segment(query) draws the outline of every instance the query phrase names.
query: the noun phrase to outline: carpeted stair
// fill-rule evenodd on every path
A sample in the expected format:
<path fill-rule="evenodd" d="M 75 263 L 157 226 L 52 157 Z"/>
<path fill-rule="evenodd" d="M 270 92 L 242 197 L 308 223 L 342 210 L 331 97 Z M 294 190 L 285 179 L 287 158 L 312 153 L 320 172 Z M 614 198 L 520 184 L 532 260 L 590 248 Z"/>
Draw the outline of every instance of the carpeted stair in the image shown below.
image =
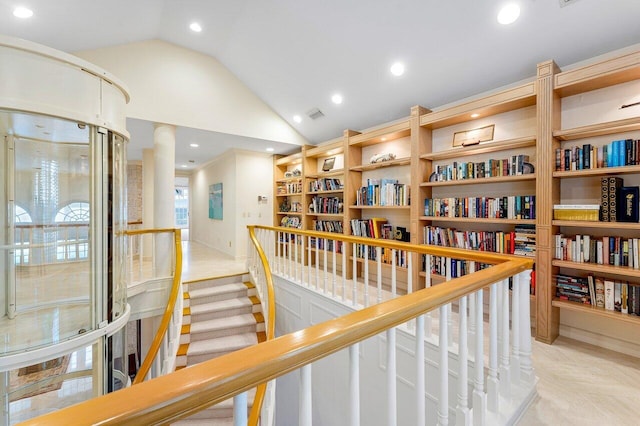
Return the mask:
<path fill-rule="evenodd" d="M 176 361 L 176 370 L 190 366 L 261 342 L 266 339 L 264 319 L 255 287 L 249 282 L 245 274 L 227 277 L 206 279 L 184 283 L 184 306 L 181 342 Z M 233 402 L 229 400 L 173 424 L 180 425 L 233 425 Z M 249 405 L 251 405 L 255 391 L 251 390 L 248 397 Z"/>

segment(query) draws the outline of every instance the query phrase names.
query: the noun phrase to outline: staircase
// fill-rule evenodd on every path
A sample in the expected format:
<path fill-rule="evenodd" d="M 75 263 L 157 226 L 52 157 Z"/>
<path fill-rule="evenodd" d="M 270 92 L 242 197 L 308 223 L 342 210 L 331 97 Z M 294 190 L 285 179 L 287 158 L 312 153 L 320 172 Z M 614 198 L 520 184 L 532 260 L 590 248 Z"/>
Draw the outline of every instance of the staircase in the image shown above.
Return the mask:
<path fill-rule="evenodd" d="M 179 348 L 176 361 L 176 370 L 194 365 L 199 363 L 264 341 L 266 337 L 264 319 L 255 287 L 249 282 L 246 274 L 184 282 L 184 302 L 183 323 Z M 233 404 L 231 399 L 220 404 L 197 413 L 190 417 L 174 424 L 179 425 L 233 425 Z M 255 391 L 251 390 L 248 396 L 249 405 L 251 405 Z"/>

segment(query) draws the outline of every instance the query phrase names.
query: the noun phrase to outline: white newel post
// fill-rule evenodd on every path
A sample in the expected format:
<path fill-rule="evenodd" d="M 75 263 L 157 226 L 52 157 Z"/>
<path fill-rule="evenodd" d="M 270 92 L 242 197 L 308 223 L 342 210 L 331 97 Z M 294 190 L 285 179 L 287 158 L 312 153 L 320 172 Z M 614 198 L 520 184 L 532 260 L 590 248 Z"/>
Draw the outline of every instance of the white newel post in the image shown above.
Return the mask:
<path fill-rule="evenodd" d="M 425 379 L 425 353 L 424 344 L 425 322 L 425 315 L 421 315 L 416 318 L 416 399 L 417 417 L 416 426 L 426 426 L 426 413 L 425 392 L 426 388 Z"/>
<path fill-rule="evenodd" d="M 502 284 L 501 283 L 495 283 L 490 286 L 490 296 L 489 341 L 489 368 L 487 382 L 487 388 L 488 400 L 487 398 L 488 409 L 493 412 L 498 412 L 499 406 L 499 393 L 498 370 L 498 303 L 497 296 Z"/>
<path fill-rule="evenodd" d="M 520 325 L 521 329 L 520 336 L 520 357 L 521 379 L 527 383 L 532 383 L 536 380 L 532 362 L 532 343 L 531 336 L 530 313 L 530 292 L 531 270 L 527 270 L 519 274 L 519 283 L 521 288 L 520 293 L 520 308 L 521 318 Z"/>
<path fill-rule="evenodd" d="M 461 426 L 466 426 L 470 425 L 470 413 L 468 403 L 468 344 L 467 335 L 468 331 L 467 320 L 467 296 L 463 296 L 459 302 L 459 345 L 458 366 L 459 370 L 458 377 L 458 398 L 456 410 L 456 425 Z"/>
<path fill-rule="evenodd" d="M 438 425 L 448 425 L 448 408 L 449 404 L 448 399 L 448 357 L 449 353 L 448 348 L 449 341 L 448 334 L 448 328 L 446 324 L 447 313 L 449 305 L 444 305 L 439 308 L 439 314 L 440 318 L 439 325 L 439 379 L 438 412 Z"/>
<path fill-rule="evenodd" d="M 300 369 L 300 395 L 299 418 L 299 426 L 312 426 L 312 387 L 311 364 L 308 364 Z"/>
<path fill-rule="evenodd" d="M 349 358 L 350 362 L 349 379 L 350 401 L 349 400 L 350 418 L 350 426 L 360 426 L 360 396 L 359 377 L 360 373 L 359 362 L 359 342 L 349 347 Z"/>

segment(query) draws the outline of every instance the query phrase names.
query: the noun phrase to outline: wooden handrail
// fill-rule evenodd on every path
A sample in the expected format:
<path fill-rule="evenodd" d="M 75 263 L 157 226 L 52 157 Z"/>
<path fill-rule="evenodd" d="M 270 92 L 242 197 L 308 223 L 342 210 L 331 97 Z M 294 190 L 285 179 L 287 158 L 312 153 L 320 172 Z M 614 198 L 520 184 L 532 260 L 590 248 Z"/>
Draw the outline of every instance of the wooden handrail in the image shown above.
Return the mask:
<path fill-rule="evenodd" d="M 275 338 L 275 293 L 271 271 L 268 260 L 260 243 L 255 234 L 255 226 L 249 225 L 248 228 L 250 238 L 256 249 L 262 265 L 264 269 L 266 283 L 267 297 L 267 307 L 268 311 L 266 329 L 266 342 Z M 262 383 L 257 387 L 251 411 L 249 415 L 248 422 L 248 426 L 257 426 L 259 420 L 266 391 L 267 383 Z"/>
<path fill-rule="evenodd" d="M 152 229 L 130 230 L 123 231 L 125 235 L 155 234 L 172 232 L 174 234 L 175 252 L 175 263 L 174 276 L 171 290 L 163 316 L 157 331 L 144 360 L 132 383 L 134 385 L 138 384 L 143 382 L 149 371 L 158 352 L 169 326 L 175 307 L 179 292 L 181 280 L 182 262 L 181 237 L 181 229 L 167 228 L 165 229 Z"/>
<path fill-rule="evenodd" d="M 24 425 L 67 425 L 72 418 L 75 424 L 97 425 L 137 425 L 160 424 L 176 421 L 248 390 L 384 331 L 399 325 L 494 283 L 531 268 L 533 260 L 497 255 L 493 256 L 479 255 L 479 259 L 501 259 L 501 263 L 471 274 L 354 312 L 265 342 L 259 345 L 251 346 L 167 375 L 115 392 L 27 421 Z M 401 248 L 433 254 L 433 247 L 400 244 Z M 451 249 L 444 249 L 437 252 L 448 257 L 460 257 L 458 253 L 470 251 Z"/>
<path fill-rule="evenodd" d="M 521 257 L 505 254 L 467 249 L 429 245 L 418 245 L 406 242 L 401 242 L 394 240 L 379 239 L 346 235 L 336 233 L 313 231 L 307 231 L 293 228 L 256 225 L 254 229 L 263 229 L 272 231 L 326 239 L 372 246 L 432 255 L 458 259 L 470 260 L 490 264 L 497 264 L 502 263 L 509 259 L 521 259 Z M 533 266 L 533 260 L 529 260 L 532 268 Z"/>

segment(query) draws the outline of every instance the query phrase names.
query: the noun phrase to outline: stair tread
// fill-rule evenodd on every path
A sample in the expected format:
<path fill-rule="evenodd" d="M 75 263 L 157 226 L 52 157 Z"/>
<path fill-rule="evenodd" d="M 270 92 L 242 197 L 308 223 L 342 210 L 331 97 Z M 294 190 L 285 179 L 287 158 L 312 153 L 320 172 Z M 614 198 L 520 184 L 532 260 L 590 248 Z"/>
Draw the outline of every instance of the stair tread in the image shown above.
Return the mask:
<path fill-rule="evenodd" d="M 256 324 L 256 320 L 254 314 L 241 314 L 227 317 L 195 322 L 190 325 L 190 330 L 191 334 L 224 329 Z"/>
<path fill-rule="evenodd" d="M 247 291 L 247 287 L 242 283 L 238 282 L 239 283 L 233 283 L 220 285 L 216 285 L 209 287 L 201 289 L 190 290 L 189 293 L 190 298 L 193 299 L 200 297 L 207 297 L 217 295 L 221 295 L 227 293 L 231 293 L 241 291 Z"/>
<path fill-rule="evenodd" d="M 191 315 L 202 314 L 200 313 L 221 311 L 245 307 L 249 307 L 253 306 L 252 302 L 248 298 L 244 298 L 240 299 L 234 298 L 236 299 L 231 299 L 219 301 L 197 305 L 190 307 L 190 311 Z"/>
<path fill-rule="evenodd" d="M 244 333 L 211 339 L 192 342 L 189 346 L 187 356 L 204 354 L 208 353 L 225 352 L 230 352 L 254 345 L 258 343 L 257 335 L 254 331 L 253 333 Z"/>

